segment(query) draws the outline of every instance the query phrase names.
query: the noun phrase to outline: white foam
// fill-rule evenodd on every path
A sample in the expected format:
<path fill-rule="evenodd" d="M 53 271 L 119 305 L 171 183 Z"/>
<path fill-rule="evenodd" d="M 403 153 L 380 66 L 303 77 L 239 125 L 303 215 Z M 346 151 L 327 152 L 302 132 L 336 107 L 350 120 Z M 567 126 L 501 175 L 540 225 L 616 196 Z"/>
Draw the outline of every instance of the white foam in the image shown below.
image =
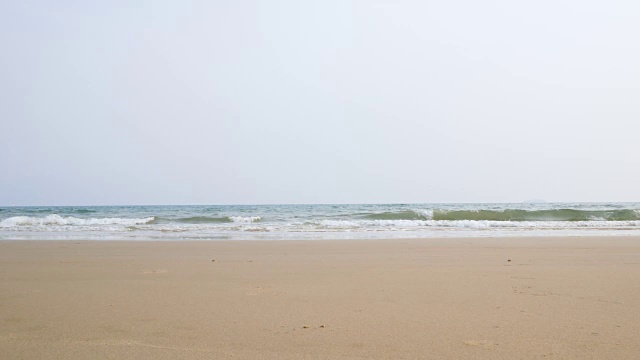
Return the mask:
<path fill-rule="evenodd" d="M 136 225 L 148 223 L 154 220 L 154 217 L 140 218 L 90 218 L 62 217 L 56 214 L 52 214 L 45 217 L 39 217 L 19 216 L 8 218 L 0 222 L 0 227 L 33 226 L 68 225 L 82 226 L 91 225 Z"/>
<path fill-rule="evenodd" d="M 448 229 L 528 229 L 579 229 L 583 228 L 600 229 L 632 228 L 640 226 L 640 221 L 602 221 L 598 220 L 577 222 L 565 221 L 501 221 L 479 220 L 321 220 L 319 221 L 311 221 L 306 224 L 313 227 L 331 230 L 357 229 L 363 231 L 390 230 L 424 230 L 441 228 Z"/>
<path fill-rule="evenodd" d="M 586 221 L 501 221 L 479 220 L 431 220 L 425 222 L 427 226 L 431 227 L 454 228 L 475 228 L 479 229 L 486 228 L 511 228 L 534 229 L 568 229 L 591 228 L 603 228 L 601 229 L 636 227 L 640 226 L 640 221 L 602 221 L 598 220 Z"/>
<path fill-rule="evenodd" d="M 413 228 L 426 225 L 428 221 L 422 220 L 352 220 L 354 221 L 346 220 L 322 220 L 318 221 L 311 221 L 310 224 L 329 229 L 353 229 L 374 230 L 381 227 L 386 229 L 391 228 L 404 228 L 406 227 Z"/>
<path fill-rule="evenodd" d="M 316 225 L 325 228 L 335 228 L 339 229 L 352 228 L 360 227 L 358 223 L 354 221 L 342 220 L 321 220 L 319 221 L 315 221 L 309 222 L 313 225 Z"/>
<path fill-rule="evenodd" d="M 423 216 L 428 220 L 434 219 L 433 218 L 433 210 L 429 209 L 415 209 L 417 210 L 412 210 L 416 213 Z"/>
<path fill-rule="evenodd" d="M 248 217 L 236 216 L 231 216 L 227 217 L 233 222 L 236 223 L 249 223 L 256 222 L 261 220 L 261 217 L 257 216 Z"/>

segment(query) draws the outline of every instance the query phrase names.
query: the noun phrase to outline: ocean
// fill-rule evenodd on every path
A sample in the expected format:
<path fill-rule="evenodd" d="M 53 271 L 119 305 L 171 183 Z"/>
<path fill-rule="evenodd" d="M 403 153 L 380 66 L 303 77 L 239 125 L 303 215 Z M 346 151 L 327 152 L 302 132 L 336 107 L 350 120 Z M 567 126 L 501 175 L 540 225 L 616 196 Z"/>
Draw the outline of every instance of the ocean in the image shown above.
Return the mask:
<path fill-rule="evenodd" d="M 640 203 L 475 203 L 471 204 L 361 204 L 313 205 L 219 205 L 179 206 L 128 206 L 0 207 L 0 240 L 82 240 L 276 240 L 299 239 L 344 239 L 531 236 L 640 235 Z"/>

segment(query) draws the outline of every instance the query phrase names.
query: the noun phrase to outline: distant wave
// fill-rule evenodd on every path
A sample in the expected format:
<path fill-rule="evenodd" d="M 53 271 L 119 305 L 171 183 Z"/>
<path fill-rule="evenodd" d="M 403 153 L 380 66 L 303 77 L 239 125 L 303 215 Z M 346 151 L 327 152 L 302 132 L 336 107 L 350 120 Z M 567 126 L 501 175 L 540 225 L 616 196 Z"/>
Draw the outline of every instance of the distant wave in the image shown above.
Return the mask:
<path fill-rule="evenodd" d="M 89 218 L 65 217 L 55 214 L 44 217 L 19 216 L 7 218 L 0 222 L 0 227 L 31 226 L 58 225 L 75 225 L 79 226 L 86 225 L 131 225 L 148 224 L 153 223 L 155 219 L 154 217 L 141 218 Z"/>
<path fill-rule="evenodd" d="M 80 213 L 94 213 L 98 212 L 96 210 L 86 209 L 76 209 L 71 212 Z"/>
<path fill-rule="evenodd" d="M 80 214 L 95 213 L 98 211 L 90 209 L 82 208 L 64 208 L 63 211 L 57 211 L 56 208 L 27 208 L 21 210 L 25 212 L 26 213 L 34 213 L 38 214 L 47 213 L 52 213 L 59 212 L 67 214 L 72 213 Z"/>

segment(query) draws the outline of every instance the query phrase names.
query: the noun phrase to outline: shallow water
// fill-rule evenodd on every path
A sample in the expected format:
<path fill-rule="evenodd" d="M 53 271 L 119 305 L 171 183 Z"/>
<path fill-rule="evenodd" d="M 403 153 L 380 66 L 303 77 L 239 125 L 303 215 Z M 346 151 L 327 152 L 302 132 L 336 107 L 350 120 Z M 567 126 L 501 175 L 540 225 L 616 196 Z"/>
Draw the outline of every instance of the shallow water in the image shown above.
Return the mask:
<path fill-rule="evenodd" d="M 108 240 L 213 240 L 220 239 L 243 240 L 278 239 L 338 239 L 514 236 L 640 235 L 640 203 L 517 203 L 505 204 L 477 203 L 473 204 L 386 204 L 292 205 L 222 205 L 200 206 L 129 206 L 9 207 L 0 208 L 0 239 L 85 239 Z"/>

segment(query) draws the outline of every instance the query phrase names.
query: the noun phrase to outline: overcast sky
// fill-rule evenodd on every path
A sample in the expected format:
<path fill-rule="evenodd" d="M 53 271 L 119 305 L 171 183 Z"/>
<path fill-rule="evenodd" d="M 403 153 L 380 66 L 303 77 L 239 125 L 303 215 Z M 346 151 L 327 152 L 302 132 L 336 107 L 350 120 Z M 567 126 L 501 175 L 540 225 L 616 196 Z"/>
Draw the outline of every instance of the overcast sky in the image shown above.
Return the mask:
<path fill-rule="evenodd" d="M 46 1 L 5 1 L 0 4 L 0 205 L 198 204 L 442 202 L 518 202 L 531 199 L 554 201 L 640 201 L 640 5 L 635 1 L 472 1 L 330 1 Z"/>

